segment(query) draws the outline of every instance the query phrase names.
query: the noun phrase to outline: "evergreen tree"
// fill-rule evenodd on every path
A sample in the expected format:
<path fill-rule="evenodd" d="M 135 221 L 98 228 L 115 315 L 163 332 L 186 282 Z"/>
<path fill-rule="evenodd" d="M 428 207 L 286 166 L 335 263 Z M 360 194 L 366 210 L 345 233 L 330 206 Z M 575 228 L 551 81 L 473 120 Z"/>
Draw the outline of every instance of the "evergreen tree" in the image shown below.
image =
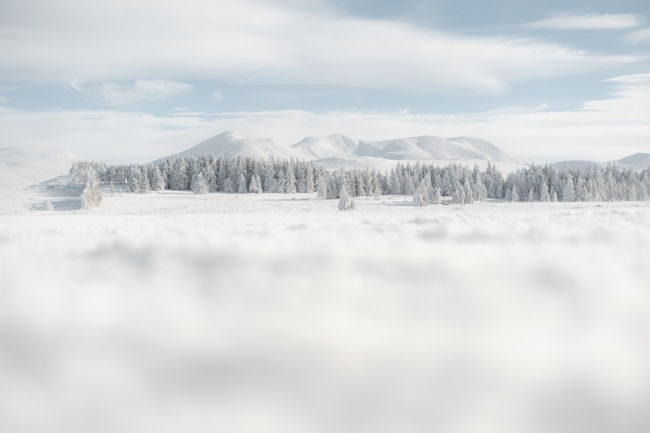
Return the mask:
<path fill-rule="evenodd" d="M 193 192 L 196 194 L 207 194 L 209 190 L 208 185 L 204 177 L 203 176 L 202 172 L 198 172 L 195 176 L 192 187 Z"/>
<path fill-rule="evenodd" d="M 325 176 L 322 174 L 319 178 L 317 185 L 317 199 L 324 200 L 328 198 L 328 193 L 327 184 L 325 180 Z"/>
<path fill-rule="evenodd" d="M 348 193 L 345 186 L 344 182 L 339 193 L 340 197 L 338 205 L 339 210 L 344 211 L 350 210 L 354 209 L 354 202 L 352 198 Z"/>
<path fill-rule="evenodd" d="M 249 192 L 254 193 L 262 193 L 262 190 L 261 181 L 258 175 L 254 175 L 251 179 L 249 190 Z"/>

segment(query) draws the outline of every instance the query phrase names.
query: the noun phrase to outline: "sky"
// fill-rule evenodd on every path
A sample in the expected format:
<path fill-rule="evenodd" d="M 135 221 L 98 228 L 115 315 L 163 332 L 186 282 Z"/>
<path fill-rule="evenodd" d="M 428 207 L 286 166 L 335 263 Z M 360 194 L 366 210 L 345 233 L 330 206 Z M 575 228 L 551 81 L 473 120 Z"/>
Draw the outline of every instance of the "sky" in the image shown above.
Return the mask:
<path fill-rule="evenodd" d="M 589 1 L 455 0 L 215 0 L 111 0 L 0 0 L 0 145 L 62 148 L 83 158 L 119 162 L 143 162 L 174 153 L 229 129 L 289 145 L 303 137 L 340 133 L 365 140 L 425 135 L 478 137 L 492 142 L 508 152 L 542 161 L 569 159 L 611 160 L 650 150 L 650 3 L 646 0 Z"/>

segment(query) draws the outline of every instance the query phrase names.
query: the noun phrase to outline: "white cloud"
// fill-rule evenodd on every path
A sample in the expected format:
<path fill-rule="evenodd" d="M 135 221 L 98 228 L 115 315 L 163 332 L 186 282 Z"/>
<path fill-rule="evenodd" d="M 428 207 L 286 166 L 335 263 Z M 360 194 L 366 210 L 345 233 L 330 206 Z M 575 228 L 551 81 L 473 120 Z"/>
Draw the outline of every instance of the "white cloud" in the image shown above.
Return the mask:
<path fill-rule="evenodd" d="M 0 81 L 66 81 L 76 76 L 84 82 L 129 81 L 139 77 L 162 76 L 181 81 L 208 80 L 236 83 L 350 86 L 423 92 L 501 92 L 515 82 L 547 78 L 596 70 L 635 61 L 633 56 L 603 56 L 553 43 L 520 38 L 463 36 L 431 30 L 404 23 L 342 16 L 312 4 L 309 8 L 256 0 L 186 0 L 181 9 L 173 0 L 115 0 L 108 2 L 89 2 L 84 0 L 15 2 L 2 10 L 3 23 L 0 27 L 0 50 L 3 54 Z M 122 92 L 109 89 L 119 100 Z"/>
<path fill-rule="evenodd" d="M 631 43 L 635 43 L 650 42 L 650 28 L 643 28 L 623 35 L 623 39 L 627 42 Z"/>
<path fill-rule="evenodd" d="M 642 24 L 642 20 L 639 16 L 631 14 L 588 14 L 584 15 L 561 15 L 525 24 L 526 27 L 543 29 L 564 30 L 609 30 L 626 29 L 636 27 Z"/>
<path fill-rule="evenodd" d="M 151 102 L 166 99 L 177 94 L 185 92 L 191 89 L 190 85 L 179 82 L 167 80 L 138 80 L 130 84 L 122 84 L 110 82 L 103 83 L 95 86 L 86 86 L 73 79 L 68 85 L 81 93 L 103 100 L 110 105 L 125 105 L 143 102 Z"/>
<path fill-rule="evenodd" d="M 223 94 L 221 91 L 217 90 L 213 92 L 211 100 L 214 102 L 221 102 L 223 99 Z"/>
<path fill-rule="evenodd" d="M 611 98 L 587 102 L 575 111 L 553 111 L 544 105 L 529 108 L 519 107 L 469 114 L 445 115 L 432 113 L 335 111 L 322 113 L 297 110 L 221 113 L 178 112 L 168 116 L 110 111 L 53 111 L 32 113 L 0 107 L 0 142 L 18 146 L 27 145 L 62 148 L 85 158 L 96 158 L 113 161 L 147 161 L 185 149 L 209 137 L 227 130 L 238 130 L 257 137 L 272 137 L 276 142 L 289 145 L 308 135 L 324 135 L 339 133 L 366 139 L 381 139 L 419 135 L 459 136 L 464 135 L 484 138 L 510 152 L 543 160 L 565 159 L 593 159 L 602 161 L 616 159 L 637 152 L 650 152 L 650 73 L 616 77 L 608 80 L 616 86 Z"/>

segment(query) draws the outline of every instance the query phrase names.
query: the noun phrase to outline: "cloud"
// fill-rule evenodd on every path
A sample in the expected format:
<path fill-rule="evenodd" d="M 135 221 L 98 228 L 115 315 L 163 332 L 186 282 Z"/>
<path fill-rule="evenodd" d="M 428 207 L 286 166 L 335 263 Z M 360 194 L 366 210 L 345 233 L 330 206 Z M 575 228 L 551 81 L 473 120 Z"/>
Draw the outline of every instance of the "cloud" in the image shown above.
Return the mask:
<path fill-rule="evenodd" d="M 184 83 L 166 80 L 138 80 L 130 84 L 122 84 L 110 82 L 103 83 L 95 86 L 86 86 L 73 79 L 69 84 L 71 88 L 80 92 L 86 95 L 100 99 L 110 105 L 125 105 L 144 102 L 152 102 L 162 100 L 187 91 L 191 89 L 190 85 Z"/>
<path fill-rule="evenodd" d="M 554 111 L 546 106 L 512 108 L 465 114 L 448 115 L 435 113 L 348 111 L 315 112 L 300 110 L 198 113 L 194 112 L 176 112 L 169 116 L 157 116 L 140 113 L 127 113 L 108 110 L 96 111 L 52 111 L 32 113 L 0 107 L 0 141 L 17 146 L 27 145 L 62 148 L 83 157 L 122 162 L 148 161 L 183 150 L 203 140 L 226 130 L 237 130 L 260 138 L 271 137 L 278 143 L 289 145 L 308 135 L 326 135 L 338 133 L 365 139 L 383 139 L 419 135 L 458 136 L 463 135 L 480 137 L 496 144 L 509 152 L 542 160 L 577 159 L 613 160 L 636 152 L 650 152 L 650 73 L 614 77 L 606 81 L 616 86 L 609 99 L 586 102 L 576 110 Z"/>
<path fill-rule="evenodd" d="M 630 32 L 623 35 L 623 40 L 630 43 L 635 43 L 650 42 L 650 28 L 645 28 Z"/>
<path fill-rule="evenodd" d="M 214 102 L 221 102 L 223 99 L 223 93 L 219 90 L 217 90 L 213 92 L 211 99 Z"/>
<path fill-rule="evenodd" d="M 305 5 L 301 2 L 286 4 L 256 0 L 186 1 L 180 9 L 173 0 L 114 0 L 110 2 L 90 2 L 79 0 L 56 2 L 35 0 L 2 6 L 0 32 L 8 37 L 0 38 L 3 66 L 0 70 L 0 80 L 9 82 L 28 81 L 69 81 L 73 76 L 85 82 L 124 82 L 139 77 L 161 76 L 180 81 L 218 80 L 223 83 L 269 85 L 309 85 L 390 89 L 422 93 L 493 93 L 505 91 L 513 83 L 594 71 L 636 61 L 635 56 L 607 56 L 569 48 L 560 44 L 521 38 L 464 36 L 381 19 L 365 19 L 340 15 L 318 4 Z M 123 90 L 109 87 L 108 92 L 120 102 Z"/>
<path fill-rule="evenodd" d="M 525 24 L 526 27 L 540 29 L 563 30 L 615 30 L 626 29 L 636 27 L 642 24 L 641 17 L 631 14 L 588 14 L 586 15 L 561 15 L 529 23 Z"/>

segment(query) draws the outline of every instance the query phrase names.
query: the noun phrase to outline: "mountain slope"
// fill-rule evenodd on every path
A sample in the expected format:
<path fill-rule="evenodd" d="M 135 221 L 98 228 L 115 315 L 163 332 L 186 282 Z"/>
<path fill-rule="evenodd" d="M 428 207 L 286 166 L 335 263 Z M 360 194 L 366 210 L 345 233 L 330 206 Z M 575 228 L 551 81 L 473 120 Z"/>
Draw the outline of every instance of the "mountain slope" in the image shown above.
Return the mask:
<path fill-rule="evenodd" d="M 620 167 L 631 168 L 642 169 L 650 167 L 650 153 L 639 153 L 631 155 L 614 162 Z"/>
<path fill-rule="evenodd" d="M 331 158 L 348 158 L 353 154 L 359 143 L 359 141 L 340 134 L 336 134 L 325 137 L 307 137 L 290 147 L 298 156 L 302 156 L 306 159 L 313 159 L 317 160 Z"/>
<path fill-rule="evenodd" d="M 434 136 L 422 136 L 382 141 L 361 141 L 355 152 L 357 156 L 369 156 L 394 160 L 482 160 L 498 162 L 525 163 L 520 159 L 507 154 L 494 145 L 484 140 L 468 137 L 443 138 Z"/>
<path fill-rule="evenodd" d="M 230 157 L 241 156 L 245 156 L 257 158 L 280 157 L 289 157 L 293 156 L 290 150 L 283 146 L 277 145 L 270 139 L 258 139 L 247 137 L 242 134 L 237 132 L 229 131 L 213 137 L 202 142 L 188 149 L 172 156 L 190 156 L 215 154 L 215 156 L 226 156 Z"/>

